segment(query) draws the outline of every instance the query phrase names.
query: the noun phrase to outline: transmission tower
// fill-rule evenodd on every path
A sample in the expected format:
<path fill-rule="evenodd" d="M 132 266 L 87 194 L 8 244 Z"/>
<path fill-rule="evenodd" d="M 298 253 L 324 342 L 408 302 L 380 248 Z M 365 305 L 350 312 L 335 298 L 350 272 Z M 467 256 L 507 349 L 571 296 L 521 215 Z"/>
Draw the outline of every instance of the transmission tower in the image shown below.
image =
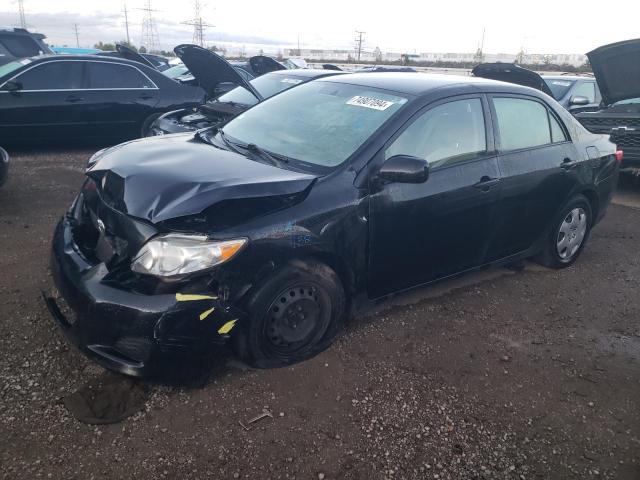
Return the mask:
<path fill-rule="evenodd" d="M 160 49 L 160 45 L 159 36 L 156 23 L 153 13 L 157 11 L 153 9 L 151 0 L 146 0 L 145 6 L 139 10 L 145 11 L 142 26 L 142 43 L 148 52 L 157 51 Z"/>
<path fill-rule="evenodd" d="M 363 44 L 363 35 L 367 32 L 361 31 L 356 31 L 355 46 L 355 48 L 357 56 L 357 61 L 360 62 Z"/>
<path fill-rule="evenodd" d="M 79 27 L 78 23 L 74 23 L 74 29 L 76 40 L 76 44 L 78 48 L 80 48 L 79 39 Z"/>
<path fill-rule="evenodd" d="M 194 0 L 194 6 L 195 14 L 193 19 L 182 23 L 186 25 L 190 25 L 194 27 L 193 36 L 193 43 L 204 47 L 204 33 L 207 27 L 214 27 L 214 25 L 210 24 L 203 20 L 201 13 L 201 5 L 200 0 Z"/>
<path fill-rule="evenodd" d="M 127 44 L 131 46 L 129 31 L 128 12 L 127 7 L 125 2 L 124 7 L 124 12 L 125 22 L 126 34 Z"/>
<path fill-rule="evenodd" d="M 23 0 L 18 0 L 18 4 L 20 23 L 20 27 L 26 29 L 27 27 L 24 8 L 24 4 Z"/>

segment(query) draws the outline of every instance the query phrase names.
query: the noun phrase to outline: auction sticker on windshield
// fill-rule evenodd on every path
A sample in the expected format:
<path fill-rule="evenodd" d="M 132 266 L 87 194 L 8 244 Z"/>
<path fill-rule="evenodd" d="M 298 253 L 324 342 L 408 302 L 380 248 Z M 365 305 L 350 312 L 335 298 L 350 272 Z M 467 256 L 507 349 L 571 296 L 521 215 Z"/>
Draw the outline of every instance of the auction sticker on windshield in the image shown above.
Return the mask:
<path fill-rule="evenodd" d="M 285 78 L 281 80 L 281 83 L 287 83 L 296 85 L 302 82 L 303 81 L 299 79 L 289 78 Z"/>
<path fill-rule="evenodd" d="M 361 96 L 355 96 L 345 103 L 348 105 L 358 106 L 383 111 L 385 110 L 394 104 L 394 102 L 378 99 L 373 97 Z"/>

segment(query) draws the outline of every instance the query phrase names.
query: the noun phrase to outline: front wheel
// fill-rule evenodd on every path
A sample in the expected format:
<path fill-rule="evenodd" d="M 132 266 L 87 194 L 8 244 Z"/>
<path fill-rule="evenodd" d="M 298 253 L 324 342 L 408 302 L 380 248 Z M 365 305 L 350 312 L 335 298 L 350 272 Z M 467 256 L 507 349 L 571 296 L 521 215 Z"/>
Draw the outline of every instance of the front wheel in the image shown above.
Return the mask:
<path fill-rule="evenodd" d="M 588 238 L 592 224 L 592 211 L 589 201 L 582 195 L 576 195 L 563 208 L 555 220 L 550 233 L 546 241 L 545 248 L 536 259 L 539 263 L 551 268 L 563 268 L 572 264 L 580 254 Z"/>
<path fill-rule="evenodd" d="M 344 291 L 339 278 L 332 269 L 322 264 L 300 262 L 294 265 L 287 265 L 256 288 L 246 304 L 248 316 L 240 326 L 235 337 L 235 351 L 240 358 L 250 365 L 259 368 L 267 368 L 285 366 L 302 361 L 318 354 L 329 346 L 342 325 L 345 306 Z"/>

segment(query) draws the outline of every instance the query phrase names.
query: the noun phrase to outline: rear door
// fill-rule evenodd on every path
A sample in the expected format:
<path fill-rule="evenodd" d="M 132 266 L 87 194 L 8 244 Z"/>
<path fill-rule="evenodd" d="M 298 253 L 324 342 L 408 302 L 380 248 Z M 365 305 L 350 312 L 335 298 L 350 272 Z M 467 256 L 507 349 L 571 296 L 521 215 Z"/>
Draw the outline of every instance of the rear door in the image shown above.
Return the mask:
<path fill-rule="evenodd" d="M 415 116 L 408 126 L 391 141 L 383 153 L 385 160 L 399 154 L 427 159 L 430 169 L 429 179 L 422 184 L 399 183 L 380 183 L 373 174 L 371 181 L 370 216 L 369 289 L 372 298 L 441 278 L 484 264 L 487 246 L 493 229 L 493 219 L 499 196 L 499 172 L 494 148 L 487 102 L 482 95 L 452 98 L 435 104 Z"/>
<path fill-rule="evenodd" d="M 14 77 L 12 81 L 20 83 L 21 89 L 14 92 L 0 91 L 0 100 L 2 104 L 2 115 L 0 115 L 0 136 L 9 140 L 26 140 L 57 139 L 81 136 L 85 131 L 83 106 L 84 92 L 86 85 L 83 62 L 71 60 L 56 60 L 37 64 Z"/>
<path fill-rule="evenodd" d="M 502 179 L 502 198 L 497 212 L 495 229 L 488 254 L 488 260 L 501 259 L 527 250 L 543 235 L 546 228 L 578 184 L 578 174 L 584 166 L 583 158 L 570 140 L 567 130 L 558 117 L 546 103 L 535 97 L 511 95 L 491 95 L 492 114 L 495 123 L 496 141 L 499 152 L 498 160 Z"/>
<path fill-rule="evenodd" d="M 92 60 L 87 62 L 87 69 L 88 89 L 85 96 L 85 110 L 88 122 L 89 135 L 97 137 L 115 137 L 119 138 L 134 137 L 139 137 L 142 123 L 153 113 L 159 99 L 159 90 L 155 83 L 140 69 L 134 66 L 122 63 Z"/>

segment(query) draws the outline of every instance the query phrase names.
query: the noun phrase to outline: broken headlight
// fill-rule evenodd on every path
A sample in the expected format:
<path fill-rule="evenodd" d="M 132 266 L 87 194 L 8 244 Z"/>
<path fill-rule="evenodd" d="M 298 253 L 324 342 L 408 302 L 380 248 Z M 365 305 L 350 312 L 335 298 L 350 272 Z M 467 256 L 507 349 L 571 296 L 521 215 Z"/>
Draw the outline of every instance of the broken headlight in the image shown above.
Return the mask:
<path fill-rule="evenodd" d="M 247 241 L 246 239 L 239 239 L 224 241 L 213 241 L 204 236 L 173 234 L 167 234 L 149 240 L 140 250 L 133 260 L 131 268 L 134 272 L 163 277 L 172 277 L 204 270 L 228 261 L 240 251 Z"/>

